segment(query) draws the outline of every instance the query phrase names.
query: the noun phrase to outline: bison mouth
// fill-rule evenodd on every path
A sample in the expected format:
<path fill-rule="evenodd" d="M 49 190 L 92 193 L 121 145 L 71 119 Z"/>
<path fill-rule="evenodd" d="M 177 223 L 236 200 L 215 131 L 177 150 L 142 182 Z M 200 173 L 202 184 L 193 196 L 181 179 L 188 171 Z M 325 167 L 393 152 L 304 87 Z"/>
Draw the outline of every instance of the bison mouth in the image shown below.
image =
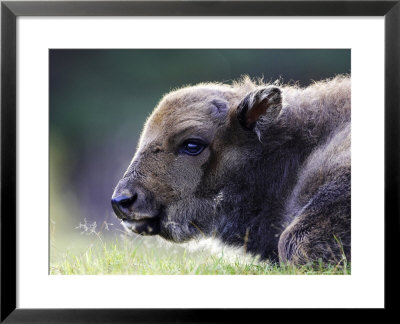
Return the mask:
<path fill-rule="evenodd" d="M 121 223 L 124 227 L 124 228 L 137 234 L 144 235 L 155 235 L 159 234 L 160 230 L 160 218 L 158 217 L 154 217 L 152 218 L 147 218 L 139 220 L 133 220 L 123 219 Z"/>

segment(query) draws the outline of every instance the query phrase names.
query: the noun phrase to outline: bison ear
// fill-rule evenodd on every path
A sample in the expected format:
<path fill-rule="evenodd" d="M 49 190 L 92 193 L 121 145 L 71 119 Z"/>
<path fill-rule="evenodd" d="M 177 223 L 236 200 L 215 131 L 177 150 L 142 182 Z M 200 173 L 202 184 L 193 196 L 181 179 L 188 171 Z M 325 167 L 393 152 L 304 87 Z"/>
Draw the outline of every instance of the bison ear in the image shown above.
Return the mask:
<path fill-rule="evenodd" d="M 281 90 L 273 85 L 268 87 L 256 90 L 248 94 L 240 103 L 237 109 L 237 117 L 240 123 L 245 129 L 250 130 L 254 129 L 257 121 L 261 116 L 266 116 L 271 118 L 269 119 L 274 119 L 278 116 L 280 111 L 282 107 L 282 103 Z"/>

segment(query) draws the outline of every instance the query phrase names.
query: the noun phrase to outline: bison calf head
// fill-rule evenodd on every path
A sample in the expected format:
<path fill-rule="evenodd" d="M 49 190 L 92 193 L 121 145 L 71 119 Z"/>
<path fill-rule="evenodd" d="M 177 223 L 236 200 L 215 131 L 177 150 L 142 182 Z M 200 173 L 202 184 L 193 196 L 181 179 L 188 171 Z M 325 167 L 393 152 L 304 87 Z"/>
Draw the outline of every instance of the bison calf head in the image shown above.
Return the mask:
<path fill-rule="evenodd" d="M 158 235 L 176 242 L 182 242 L 198 236 L 218 234 L 224 227 L 235 226 L 226 218 L 245 216 L 248 208 L 257 208 L 256 203 L 257 197 L 246 197 L 246 186 L 256 186 L 257 179 L 249 179 L 250 183 L 245 183 L 248 168 L 257 168 L 257 154 L 261 155 L 260 129 L 264 130 L 276 122 L 281 108 L 281 91 L 275 86 L 256 86 L 250 82 L 234 86 L 205 84 L 184 88 L 168 94 L 163 98 L 145 124 L 136 152 L 127 170 L 115 189 L 112 199 L 112 207 L 127 229 L 143 235 Z M 252 206 L 248 207 L 251 200 Z"/>

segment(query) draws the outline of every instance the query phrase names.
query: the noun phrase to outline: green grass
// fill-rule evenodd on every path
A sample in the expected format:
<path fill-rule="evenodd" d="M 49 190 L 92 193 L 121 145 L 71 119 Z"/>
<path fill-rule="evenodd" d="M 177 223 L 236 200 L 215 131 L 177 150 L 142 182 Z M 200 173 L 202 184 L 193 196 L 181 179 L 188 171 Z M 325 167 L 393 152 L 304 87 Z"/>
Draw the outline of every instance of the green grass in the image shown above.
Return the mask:
<path fill-rule="evenodd" d="M 50 275 L 97 275 L 102 274 L 106 275 L 115 274 L 153 274 L 180 275 L 184 274 L 213 275 L 338 275 L 351 274 L 350 265 L 343 261 L 337 265 L 325 266 L 321 264 L 312 266 L 282 266 L 265 262 L 259 262 L 253 258 L 233 255 L 224 249 L 217 252 L 211 253 L 209 249 L 205 249 L 198 251 L 193 251 L 187 248 L 172 244 L 162 244 L 154 238 L 120 236 L 112 238 L 104 237 L 98 233 L 92 231 L 91 235 L 79 235 L 73 239 L 69 238 L 68 243 L 52 240 L 50 266 Z"/>

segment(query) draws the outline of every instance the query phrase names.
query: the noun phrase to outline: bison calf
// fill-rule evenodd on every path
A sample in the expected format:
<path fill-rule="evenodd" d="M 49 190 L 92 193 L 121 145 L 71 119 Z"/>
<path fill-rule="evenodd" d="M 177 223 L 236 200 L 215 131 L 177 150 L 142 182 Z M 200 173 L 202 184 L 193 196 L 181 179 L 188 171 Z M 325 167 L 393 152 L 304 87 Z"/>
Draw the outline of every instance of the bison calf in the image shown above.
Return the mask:
<path fill-rule="evenodd" d="M 206 83 L 180 89 L 165 95 L 145 124 L 136 152 L 127 170 L 115 189 L 112 199 L 113 209 L 128 230 L 145 235 L 159 235 L 168 240 L 182 242 L 198 237 L 213 236 L 230 245 L 244 247 L 248 252 L 266 259 L 297 264 L 304 264 L 312 261 L 339 262 L 344 255 L 350 260 L 350 188 L 351 166 L 350 143 L 350 77 L 339 76 L 332 79 L 315 83 L 306 88 L 253 83 L 248 77 L 231 85 Z"/>

